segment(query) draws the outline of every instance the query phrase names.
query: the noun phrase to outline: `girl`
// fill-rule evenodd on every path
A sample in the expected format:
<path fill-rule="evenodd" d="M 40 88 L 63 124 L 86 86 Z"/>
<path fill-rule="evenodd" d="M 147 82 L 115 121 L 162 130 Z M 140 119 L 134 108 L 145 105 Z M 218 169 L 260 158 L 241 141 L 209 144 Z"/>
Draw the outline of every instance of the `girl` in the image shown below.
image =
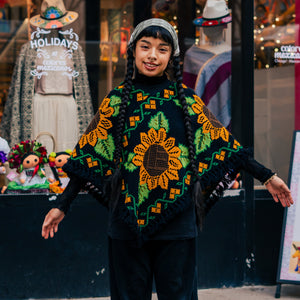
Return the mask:
<path fill-rule="evenodd" d="M 97 114 L 81 138 L 64 168 L 71 178 L 70 182 L 60 199 L 59 204 L 46 215 L 42 229 L 42 236 L 46 239 L 54 236 L 72 201 L 83 186 L 80 182 L 86 182 L 85 187 L 102 203 L 109 208 L 109 222 L 108 231 L 109 239 L 111 299 L 151 299 L 153 274 L 159 299 L 191 299 L 195 274 L 195 245 L 197 233 L 197 223 L 201 225 L 206 214 L 225 188 L 229 186 L 239 170 L 244 168 L 265 184 L 276 202 L 280 201 L 283 206 L 290 206 L 293 202 L 288 188 L 283 181 L 272 172 L 252 159 L 247 152 L 214 117 L 195 93 L 183 85 L 180 67 L 178 39 L 174 28 L 163 19 L 149 19 L 139 24 L 135 29 L 129 41 L 127 71 L 124 82 L 109 93 L 100 106 Z M 170 81 L 166 75 L 168 66 L 172 66 L 176 82 Z"/>

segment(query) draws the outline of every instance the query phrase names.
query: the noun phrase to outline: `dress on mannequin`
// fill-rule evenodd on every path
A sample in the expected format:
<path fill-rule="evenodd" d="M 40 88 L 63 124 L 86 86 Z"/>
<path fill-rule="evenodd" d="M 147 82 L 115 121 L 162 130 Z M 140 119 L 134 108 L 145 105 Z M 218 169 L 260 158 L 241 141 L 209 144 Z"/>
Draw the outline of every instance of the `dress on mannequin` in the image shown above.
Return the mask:
<path fill-rule="evenodd" d="M 70 77 L 62 75 L 64 72 L 57 72 L 47 71 L 48 75 L 43 76 L 39 79 L 32 75 L 32 71 L 42 64 L 41 59 L 38 54 L 38 48 L 31 48 L 30 41 L 23 45 L 14 69 L 7 101 L 0 127 L 2 137 L 6 139 L 11 147 L 21 141 L 34 139 L 37 135 L 43 131 L 49 132 L 53 135 L 56 142 L 56 151 L 63 151 L 69 148 L 73 148 L 78 140 L 79 136 L 83 133 L 89 124 L 93 116 L 93 112 L 84 53 L 79 45 L 77 49 L 73 50 L 71 58 L 65 57 L 64 60 L 60 58 L 60 62 L 79 73 L 77 77 L 72 76 Z M 52 151 L 53 147 L 53 143 L 49 136 L 42 136 L 39 140 L 46 147 L 48 151 Z M 52 53 L 57 52 L 57 57 L 61 57 L 64 47 L 47 46 L 47 52 Z M 55 29 L 51 35 L 56 34 Z"/>

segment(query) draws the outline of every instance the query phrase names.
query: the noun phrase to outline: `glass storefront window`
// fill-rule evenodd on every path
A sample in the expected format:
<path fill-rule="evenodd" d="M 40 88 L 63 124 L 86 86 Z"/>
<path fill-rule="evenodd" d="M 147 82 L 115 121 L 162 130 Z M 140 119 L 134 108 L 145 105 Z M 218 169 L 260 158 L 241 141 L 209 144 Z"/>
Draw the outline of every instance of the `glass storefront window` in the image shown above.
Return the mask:
<path fill-rule="evenodd" d="M 126 1 L 122 0 L 114 1 L 104 1 L 102 0 L 100 4 L 100 61 L 101 80 L 100 81 L 100 100 L 115 86 L 121 82 L 124 78 L 126 67 L 126 49 L 133 27 L 133 1 Z"/>
<path fill-rule="evenodd" d="M 290 152 L 294 127 L 295 119 L 294 111 L 295 107 L 295 68 L 300 61 L 300 52 L 296 47 L 296 36 L 298 31 L 298 27 L 295 22 L 296 17 L 295 4 L 295 0 L 280 1 L 262 0 L 260 1 L 254 1 L 254 42 L 255 51 L 254 64 L 255 68 L 254 73 L 254 108 L 255 112 L 254 129 L 255 135 L 254 146 L 256 159 L 277 172 L 284 180 L 288 179 Z"/>
<path fill-rule="evenodd" d="M 65 175 L 61 170 L 61 163 L 70 153 L 94 116 L 93 107 L 97 107 L 110 89 L 118 84 L 123 80 L 125 72 L 126 47 L 133 27 L 133 0 L 102 0 L 97 3 L 97 11 L 90 20 L 87 14 L 87 1 L 62 0 L 58 1 L 41 1 L 2 0 L 0 4 L 0 127 L 1 134 L 0 151 L 4 151 L 9 162 L 0 162 L 5 164 L 6 174 L 1 174 L 1 186 L 9 184 L 6 192 L 12 193 L 61 192 L 66 184 Z M 92 28 L 93 40 L 87 40 L 91 35 L 87 28 Z M 58 155 L 62 155 L 58 161 Z"/>

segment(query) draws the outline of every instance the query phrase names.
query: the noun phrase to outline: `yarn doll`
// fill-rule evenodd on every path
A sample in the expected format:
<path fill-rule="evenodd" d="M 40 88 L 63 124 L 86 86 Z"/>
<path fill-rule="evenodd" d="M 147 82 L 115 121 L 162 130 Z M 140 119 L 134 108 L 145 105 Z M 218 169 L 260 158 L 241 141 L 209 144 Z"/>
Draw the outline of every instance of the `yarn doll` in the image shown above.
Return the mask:
<path fill-rule="evenodd" d="M 298 260 L 297 259 L 297 264 L 295 269 L 295 273 L 296 272 L 300 274 L 300 247 L 297 247 L 294 243 L 293 246 L 294 247 L 296 251 L 292 256 L 293 258 L 297 258 Z"/>
<path fill-rule="evenodd" d="M 7 181 L 6 176 L 6 169 L 5 164 L 7 161 L 7 156 L 10 150 L 10 148 L 6 140 L 1 137 L 0 138 L 0 188 L 5 187 Z"/>
<path fill-rule="evenodd" d="M 47 149 L 38 142 L 34 140 L 32 141 L 27 140 L 15 145 L 11 150 L 8 157 L 8 160 L 10 168 L 15 169 L 18 175 L 13 179 L 15 180 L 10 181 L 7 187 L 7 193 L 31 193 L 29 192 L 37 193 L 48 192 L 49 187 L 49 183 L 45 175 L 44 164 L 47 163 Z"/>
<path fill-rule="evenodd" d="M 51 152 L 48 158 L 50 168 L 51 168 L 53 175 L 48 178 L 48 181 L 50 182 L 49 189 L 50 187 L 50 192 L 57 193 L 62 193 L 70 180 L 67 174 L 67 173 L 64 172 L 62 168 L 69 158 L 72 152 L 69 148 L 68 150 L 62 152 L 54 153 L 56 152 Z"/>
<path fill-rule="evenodd" d="M 3 188 L 1 187 L 5 186 L 5 179 L 6 169 L 4 165 L 4 164 L 7 160 L 7 156 L 5 152 L 4 151 L 0 151 L 0 187 Z"/>

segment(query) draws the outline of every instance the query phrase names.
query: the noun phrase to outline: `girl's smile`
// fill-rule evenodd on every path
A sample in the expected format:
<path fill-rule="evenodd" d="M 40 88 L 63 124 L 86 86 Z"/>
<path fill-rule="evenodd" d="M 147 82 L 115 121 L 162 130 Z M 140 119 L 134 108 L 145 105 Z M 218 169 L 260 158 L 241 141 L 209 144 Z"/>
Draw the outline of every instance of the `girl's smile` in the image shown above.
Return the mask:
<path fill-rule="evenodd" d="M 139 73 L 150 77 L 161 76 L 165 73 L 164 72 L 168 65 L 171 56 L 172 48 L 170 44 L 159 38 L 147 37 L 142 37 L 137 43 L 134 53 L 135 59 L 135 63 Z"/>

